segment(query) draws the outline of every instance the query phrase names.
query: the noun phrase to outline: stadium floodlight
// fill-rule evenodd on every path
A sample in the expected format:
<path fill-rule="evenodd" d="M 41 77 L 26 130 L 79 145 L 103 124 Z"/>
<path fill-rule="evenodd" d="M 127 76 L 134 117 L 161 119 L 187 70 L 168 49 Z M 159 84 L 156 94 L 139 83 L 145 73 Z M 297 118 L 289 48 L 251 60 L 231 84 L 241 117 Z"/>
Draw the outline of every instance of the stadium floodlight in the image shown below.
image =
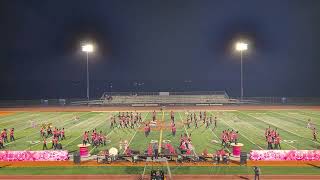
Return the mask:
<path fill-rule="evenodd" d="M 85 52 L 89 53 L 94 51 L 94 46 L 91 44 L 86 44 L 82 46 L 82 51 Z"/>
<path fill-rule="evenodd" d="M 94 50 L 94 46 L 92 44 L 88 43 L 89 44 L 84 44 L 82 47 L 82 51 L 85 52 L 86 52 L 87 58 L 87 99 L 89 105 L 89 53 L 92 53 Z"/>
<path fill-rule="evenodd" d="M 242 41 L 238 42 L 235 45 L 235 47 L 236 51 L 240 52 L 241 56 L 241 100 L 243 100 L 243 95 L 244 91 L 243 84 L 243 52 L 247 50 L 248 48 L 248 44 L 244 42 L 240 42 Z"/>
<path fill-rule="evenodd" d="M 239 52 L 246 51 L 248 48 L 248 44 L 243 42 L 237 42 L 235 47 L 237 51 L 241 51 Z"/>

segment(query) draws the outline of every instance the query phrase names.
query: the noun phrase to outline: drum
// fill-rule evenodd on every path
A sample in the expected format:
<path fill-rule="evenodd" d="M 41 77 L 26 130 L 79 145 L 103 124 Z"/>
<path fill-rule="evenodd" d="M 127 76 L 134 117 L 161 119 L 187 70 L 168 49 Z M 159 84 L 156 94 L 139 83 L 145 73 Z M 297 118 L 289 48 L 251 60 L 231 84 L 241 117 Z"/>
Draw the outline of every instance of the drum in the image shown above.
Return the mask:
<path fill-rule="evenodd" d="M 115 148 L 113 147 L 109 149 L 109 154 L 110 156 L 114 156 L 118 155 L 118 150 Z"/>

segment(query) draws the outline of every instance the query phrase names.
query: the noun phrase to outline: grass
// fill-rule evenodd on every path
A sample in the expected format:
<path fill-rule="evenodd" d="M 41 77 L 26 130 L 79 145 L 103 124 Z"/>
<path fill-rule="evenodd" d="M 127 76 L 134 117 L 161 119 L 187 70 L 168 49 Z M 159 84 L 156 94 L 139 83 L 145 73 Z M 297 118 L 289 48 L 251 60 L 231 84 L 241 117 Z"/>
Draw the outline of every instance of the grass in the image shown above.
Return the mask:
<path fill-rule="evenodd" d="M 170 140 L 174 147 L 178 147 L 180 140 L 180 135 L 185 133 L 192 134 L 192 143 L 198 155 L 206 148 L 211 153 L 221 148 L 219 137 L 224 129 L 234 129 L 239 131 L 240 135 L 239 142 L 244 144 L 243 151 L 249 152 L 254 149 L 266 149 L 266 144 L 264 136 L 264 132 L 267 127 L 277 128 L 282 140 L 291 140 L 289 141 L 283 141 L 281 145 L 282 149 L 319 149 L 320 142 L 312 142 L 312 134 L 311 130 L 306 128 L 307 121 L 310 117 L 319 130 L 320 124 L 320 112 L 313 110 L 240 110 L 236 111 L 212 111 L 208 112 L 208 116 L 216 116 L 218 119 L 218 127 L 213 130 L 200 123 L 198 130 L 193 125 L 189 128 L 185 127 L 184 122 L 186 118 L 186 112 L 176 112 L 175 121 L 177 128 L 176 136 L 171 135 L 170 122 L 170 112 L 157 113 L 158 124 L 162 124 L 162 130 L 156 129 L 152 129 L 149 136 L 145 137 L 143 127 L 132 129 L 110 129 L 110 117 L 116 113 L 104 112 L 19 112 L 7 115 L 0 115 L 0 129 L 14 127 L 16 141 L 6 144 L 6 150 L 42 150 L 42 141 L 39 134 L 40 128 L 31 128 L 31 120 L 38 124 L 47 123 L 52 123 L 54 127 L 65 128 L 66 140 L 61 141 L 63 148 L 71 152 L 78 151 L 77 145 L 82 142 L 82 135 L 85 130 L 91 130 L 95 128 L 108 136 L 111 142 L 104 146 L 91 149 L 91 154 L 97 154 L 99 151 L 113 147 L 118 148 L 120 139 L 128 141 L 132 149 L 142 152 L 146 150 L 151 140 L 163 141 L 164 140 Z M 143 167 L 103 167 L 77 167 L 73 168 L 67 167 L 45 167 L 41 168 L 1 168 L 0 174 L 58 174 L 62 173 L 67 174 L 80 174 L 84 173 L 95 174 L 107 173 L 116 174 L 138 174 L 143 171 Z M 251 169 L 246 167 L 171 167 L 172 174 L 225 174 L 247 174 L 251 172 Z M 262 171 L 266 174 L 320 174 L 315 168 L 309 167 L 262 167 Z M 144 122 L 151 121 L 152 113 L 146 112 L 141 114 Z M 28 141 L 41 141 L 38 145 L 30 145 Z M 73 121 L 75 116 L 81 117 L 78 122 Z M 218 143 L 212 143 L 212 139 L 218 141 Z M 47 146 L 51 147 L 51 143 Z"/>
<path fill-rule="evenodd" d="M 82 139 L 82 135 L 85 130 L 92 130 L 95 128 L 107 135 L 111 141 L 107 146 L 91 149 L 91 154 L 95 154 L 104 149 L 112 147 L 118 148 L 120 139 L 129 141 L 131 148 L 142 152 L 146 150 L 148 143 L 152 140 L 170 140 L 174 146 L 178 146 L 180 135 L 185 133 L 192 134 L 192 140 L 196 153 L 200 153 L 206 148 L 211 152 L 221 148 L 220 143 L 213 144 L 212 139 L 220 142 L 219 138 L 223 130 L 228 129 L 234 129 L 239 131 L 240 135 L 239 142 L 244 144 L 243 150 L 248 152 L 253 149 L 265 149 L 266 145 L 264 137 L 264 132 L 267 127 L 277 128 L 281 136 L 282 140 L 289 140 L 294 142 L 283 141 L 281 145 L 283 149 L 317 149 L 320 143 L 312 141 L 312 134 L 311 130 L 306 128 L 306 122 L 310 117 L 315 125 L 320 127 L 320 112 L 309 110 L 263 110 L 247 111 L 244 110 L 240 111 L 214 111 L 208 112 L 209 116 L 218 116 L 218 127 L 213 130 L 200 123 L 198 130 L 192 124 L 191 128 L 184 127 L 184 122 L 186 118 L 186 113 L 182 112 L 177 112 L 175 116 L 175 121 L 177 128 L 176 136 L 172 136 L 170 128 L 170 118 L 169 112 L 159 113 L 157 115 L 158 124 L 162 124 L 162 130 L 152 130 L 149 136 L 145 137 L 143 127 L 132 129 L 117 129 L 119 128 L 110 129 L 110 124 L 109 120 L 113 113 L 101 112 L 20 112 L 8 115 L 4 115 L 0 116 L 0 129 L 6 128 L 9 129 L 15 127 L 15 135 L 16 141 L 5 145 L 7 150 L 42 150 L 42 141 L 39 132 L 40 128 L 31 128 L 31 120 L 40 125 L 43 123 L 52 123 L 53 127 L 65 128 L 66 140 L 61 141 L 63 148 L 73 152 L 78 150 L 77 145 L 81 143 Z M 151 120 L 151 113 L 146 112 L 142 114 L 142 119 L 146 122 Z M 30 145 L 29 141 L 41 141 L 38 145 Z M 81 117 L 78 122 L 73 121 L 75 116 Z M 49 138 L 47 141 L 51 143 Z"/>

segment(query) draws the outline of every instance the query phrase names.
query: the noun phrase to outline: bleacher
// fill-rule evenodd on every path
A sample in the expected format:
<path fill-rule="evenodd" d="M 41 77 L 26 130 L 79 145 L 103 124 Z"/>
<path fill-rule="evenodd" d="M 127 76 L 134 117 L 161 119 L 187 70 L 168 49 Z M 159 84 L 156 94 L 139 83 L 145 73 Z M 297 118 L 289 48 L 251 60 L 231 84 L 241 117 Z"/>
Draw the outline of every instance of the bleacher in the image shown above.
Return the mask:
<path fill-rule="evenodd" d="M 99 104 L 104 105 L 126 105 L 139 106 L 143 106 L 174 105 L 186 105 L 190 104 L 197 105 L 218 105 L 236 103 L 236 100 L 230 99 L 225 91 L 216 91 L 212 92 L 151 92 L 145 93 L 147 92 L 140 93 L 116 92 L 104 92 L 100 100 L 92 101 L 88 104 L 95 105 Z"/>

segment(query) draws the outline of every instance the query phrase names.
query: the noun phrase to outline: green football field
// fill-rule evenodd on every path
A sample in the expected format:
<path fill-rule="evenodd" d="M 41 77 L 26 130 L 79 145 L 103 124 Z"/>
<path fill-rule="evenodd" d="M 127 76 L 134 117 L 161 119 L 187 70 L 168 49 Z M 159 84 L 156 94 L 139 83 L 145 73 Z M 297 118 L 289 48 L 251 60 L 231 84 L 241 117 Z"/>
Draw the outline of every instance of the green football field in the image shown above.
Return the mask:
<path fill-rule="evenodd" d="M 306 128 L 307 120 L 311 119 L 313 124 L 318 128 L 320 127 L 320 111 L 312 110 L 222 110 L 220 111 L 210 111 L 206 113 L 210 116 L 216 116 L 218 119 L 218 126 L 214 131 L 212 127 L 206 129 L 202 122 L 197 130 L 192 123 L 191 128 L 187 128 L 184 124 L 186 117 L 187 111 L 179 111 L 175 113 L 175 121 L 177 128 L 177 132 L 176 136 L 171 135 L 170 122 L 170 112 L 157 112 L 157 120 L 158 128 L 152 128 L 149 136 L 145 137 L 142 124 L 141 128 L 129 129 L 110 128 L 110 117 L 118 112 L 110 113 L 112 112 L 18 112 L 5 115 L 0 115 L 0 129 L 9 128 L 15 128 L 15 135 L 16 141 L 5 144 L 5 150 L 42 150 L 42 141 L 40 137 L 40 125 L 46 123 L 52 123 L 52 127 L 65 128 L 66 139 L 61 141 L 62 147 L 70 152 L 74 152 L 78 150 L 77 145 L 82 143 L 82 136 L 84 131 L 96 129 L 103 132 L 107 136 L 110 141 L 106 146 L 101 146 L 97 148 L 90 148 L 90 154 L 96 154 L 102 150 L 114 147 L 119 148 L 119 140 L 128 140 L 130 148 L 141 152 L 145 151 L 151 140 L 156 140 L 160 142 L 164 140 L 170 140 L 173 145 L 177 148 L 180 138 L 180 134 L 191 133 L 192 143 L 198 155 L 206 148 L 211 153 L 221 148 L 220 142 L 219 138 L 223 130 L 228 129 L 238 130 L 240 135 L 239 142 L 244 144 L 243 151 L 266 149 L 266 144 L 264 136 L 265 129 L 269 126 L 273 128 L 277 128 L 282 140 L 281 145 L 282 149 L 315 149 L 319 148 L 320 143 L 312 141 L 312 131 Z M 142 112 L 142 120 L 145 122 L 151 121 L 152 116 L 152 112 Z M 32 127 L 31 121 L 38 125 L 36 128 Z M 48 138 L 48 147 L 51 147 L 51 139 Z M 41 141 L 37 144 L 30 144 L 31 141 Z M 73 120 L 75 116 L 79 117 L 78 121 Z"/>

